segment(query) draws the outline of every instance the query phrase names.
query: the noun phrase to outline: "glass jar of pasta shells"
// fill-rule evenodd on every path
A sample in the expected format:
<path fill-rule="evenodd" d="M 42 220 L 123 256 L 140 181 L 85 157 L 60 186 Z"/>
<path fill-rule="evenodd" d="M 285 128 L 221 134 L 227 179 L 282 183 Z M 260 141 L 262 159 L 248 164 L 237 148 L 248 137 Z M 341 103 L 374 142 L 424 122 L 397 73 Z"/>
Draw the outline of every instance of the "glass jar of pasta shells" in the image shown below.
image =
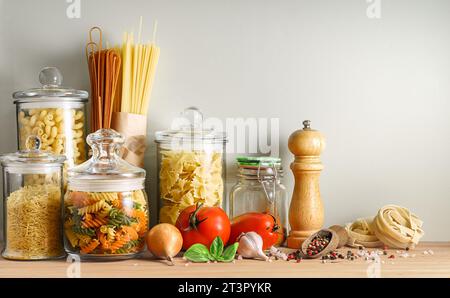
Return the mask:
<path fill-rule="evenodd" d="M 64 222 L 65 248 L 68 253 L 79 255 L 83 259 L 103 260 L 132 258 L 143 250 L 145 242 L 145 236 L 148 230 L 149 216 L 147 197 L 144 189 L 145 179 L 145 170 L 131 165 L 119 157 L 119 151 L 124 142 L 124 138 L 118 133 L 111 129 L 101 129 L 88 135 L 87 142 L 92 149 L 92 157 L 88 161 L 69 170 L 68 186 L 64 201 Z"/>
<path fill-rule="evenodd" d="M 281 159 L 273 157 L 237 157 L 238 169 L 238 180 L 231 190 L 229 198 L 229 216 L 231 220 L 243 214 L 252 212 L 265 213 L 272 215 L 278 228 L 279 236 L 276 246 L 280 246 L 284 244 L 287 235 L 289 202 L 288 202 L 285 188 L 281 181 L 283 174 L 283 170 L 281 166 Z"/>
<path fill-rule="evenodd" d="M 63 180 L 62 170 L 65 157 L 61 155 L 55 155 L 39 150 L 42 141 L 37 137 L 31 135 L 26 143 L 29 149 L 20 151 L 12 154 L 2 155 L 0 159 L 3 170 L 3 183 L 4 198 L 3 202 L 4 218 L 3 224 L 5 243 L 2 253 L 3 258 L 15 260 L 36 260 L 60 258 L 65 256 L 63 245 L 62 223 L 61 221 L 63 197 L 62 192 Z"/>
<path fill-rule="evenodd" d="M 57 154 L 62 154 L 66 156 L 66 167 L 70 168 L 85 161 L 86 159 L 86 147 L 85 143 L 86 127 L 86 104 L 88 97 L 88 93 L 82 90 L 68 89 L 61 87 L 62 76 L 59 70 L 54 67 L 48 67 L 41 70 L 38 78 L 43 87 L 14 92 L 13 96 L 17 112 L 17 136 L 19 150 L 25 149 L 25 143 L 29 135 L 37 135 L 41 140 L 41 150 L 45 150 Z"/>
<path fill-rule="evenodd" d="M 203 127 L 203 115 L 195 108 L 187 108 L 181 117 L 176 119 L 172 124 L 173 129 L 156 133 L 158 172 L 159 222 L 175 224 L 180 212 L 187 207 L 201 202 L 206 206 L 215 206 L 224 207 L 224 185 L 226 136 L 223 132 L 219 132 Z"/>

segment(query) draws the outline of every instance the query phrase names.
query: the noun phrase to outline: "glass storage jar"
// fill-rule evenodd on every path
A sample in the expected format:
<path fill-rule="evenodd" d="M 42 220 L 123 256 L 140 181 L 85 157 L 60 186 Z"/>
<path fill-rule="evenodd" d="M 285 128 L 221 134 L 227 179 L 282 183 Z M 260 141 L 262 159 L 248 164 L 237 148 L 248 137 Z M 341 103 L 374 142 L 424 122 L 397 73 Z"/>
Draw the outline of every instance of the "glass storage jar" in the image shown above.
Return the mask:
<path fill-rule="evenodd" d="M 43 87 L 14 92 L 13 97 L 15 100 L 17 115 L 17 138 L 19 150 L 23 150 L 28 136 L 33 135 L 37 135 L 41 140 L 41 150 L 46 150 L 58 154 L 64 154 L 66 157 L 66 165 L 70 168 L 85 161 L 86 159 L 86 147 L 85 143 L 86 127 L 86 104 L 88 97 L 88 93 L 82 90 L 68 89 L 61 87 L 63 77 L 58 69 L 54 67 L 48 67 L 41 70 L 38 78 Z"/>
<path fill-rule="evenodd" d="M 0 159 L 3 170 L 3 200 L 4 220 L 3 224 L 5 244 L 1 255 L 6 259 L 21 260 L 32 260 L 53 259 L 65 256 L 63 245 L 62 225 L 61 221 L 63 200 L 62 190 L 63 182 L 62 170 L 65 157 L 61 155 L 55 155 L 39 150 L 41 142 L 39 138 L 30 136 L 27 142 L 29 149 L 10 154 L 2 155 Z"/>
<path fill-rule="evenodd" d="M 203 117 L 197 108 L 187 108 L 182 116 L 174 121 L 171 130 L 156 132 L 158 174 L 159 222 L 175 224 L 180 212 L 187 207 L 201 202 L 206 206 L 216 206 L 223 207 L 225 164 L 225 151 L 226 137 L 225 133 L 216 131 L 210 128 L 203 128 Z"/>
<path fill-rule="evenodd" d="M 103 260 L 132 258 L 144 249 L 145 237 L 148 230 L 149 214 L 147 198 L 144 188 L 145 180 L 145 170 L 134 166 L 119 157 L 119 151 L 124 142 L 124 138 L 118 133 L 111 129 L 102 129 L 88 135 L 87 142 L 92 149 L 92 157 L 84 163 L 69 170 L 68 186 L 64 201 L 64 222 L 65 248 L 68 253 L 79 255 L 83 259 Z"/>
<path fill-rule="evenodd" d="M 240 215 L 251 212 L 265 212 L 270 214 L 275 218 L 280 231 L 280 237 L 275 246 L 283 245 L 287 235 L 289 202 L 287 200 L 286 190 L 284 186 L 281 182 L 283 175 L 283 171 L 280 158 L 264 157 L 237 157 L 238 167 L 238 182 L 231 188 L 229 199 L 229 216 L 231 220 Z"/>

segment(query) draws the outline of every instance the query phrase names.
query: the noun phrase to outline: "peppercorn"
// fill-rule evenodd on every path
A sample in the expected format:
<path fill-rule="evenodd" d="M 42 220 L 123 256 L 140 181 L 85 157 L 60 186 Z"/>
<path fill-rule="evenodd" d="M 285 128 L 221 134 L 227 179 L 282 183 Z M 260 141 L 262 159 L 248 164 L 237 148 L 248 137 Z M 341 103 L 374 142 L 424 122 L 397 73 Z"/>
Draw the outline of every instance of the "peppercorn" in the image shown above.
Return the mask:
<path fill-rule="evenodd" d="M 409 251 L 409 247 L 406 247 L 406 251 Z"/>
<path fill-rule="evenodd" d="M 352 261 L 354 261 L 355 258 L 353 256 L 349 259 Z"/>
<path fill-rule="evenodd" d="M 383 253 L 383 255 L 387 255 L 388 254 L 386 250 L 384 250 Z"/>
<path fill-rule="evenodd" d="M 394 255 L 391 255 L 387 258 L 392 259 L 396 258 L 395 257 Z"/>

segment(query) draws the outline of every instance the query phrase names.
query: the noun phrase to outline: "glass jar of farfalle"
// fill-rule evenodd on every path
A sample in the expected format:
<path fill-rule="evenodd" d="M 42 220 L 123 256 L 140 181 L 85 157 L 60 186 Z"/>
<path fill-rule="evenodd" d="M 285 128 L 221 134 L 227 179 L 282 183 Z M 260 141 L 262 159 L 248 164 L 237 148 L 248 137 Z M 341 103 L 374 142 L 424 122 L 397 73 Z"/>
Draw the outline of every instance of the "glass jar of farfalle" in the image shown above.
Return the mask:
<path fill-rule="evenodd" d="M 226 209 L 224 197 L 225 155 L 226 136 L 224 132 L 217 131 L 210 127 L 205 127 L 202 113 L 197 108 L 187 108 L 180 117 L 175 119 L 170 130 L 156 132 L 158 174 L 159 222 L 175 224 L 180 213 L 189 206 L 201 203 L 205 206 L 218 206 Z"/>
<path fill-rule="evenodd" d="M 87 143 L 92 147 L 92 158 L 84 163 L 69 170 L 69 174 L 67 190 L 64 200 L 64 222 L 65 248 L 68 253 L 79 255 L 82 259 L 95 260 L 122 259 L 132 258 L 144 250 L 145 236 L 148 230 L 149 212 L 147 197 L 144 189 L 145 177 L 145 170 L 134 166 L 120 158 L 118 153 L 125 139 L 113 129 L 101 129 L 87 136 Z"/>
<path fill-rule="evenodd" d="M 47 67 L 42 69 L 39 75 L 39 80 L 42 86 L 38 88 L 34 88 L 22 91 L 18 91 L 13 94 L 15 101 L 17 113 L 17 138 L 19 151 L 25 149 L 25 144 L 28 137 L 34 135 L 39 137 L 41 141 L 41 150 L 51 152 L 55 154 L 61 154 L 66 156 L 65 169 L 70 168 L 76 165 L 80 164 L 86 160 L 86 146 L 85 142 L 86 132 L 86 106 L 88 95 L 87 91 L 72 89 L 68 89 L 61 86 L 63 78 L 59 70 L 54 67 Z"/>

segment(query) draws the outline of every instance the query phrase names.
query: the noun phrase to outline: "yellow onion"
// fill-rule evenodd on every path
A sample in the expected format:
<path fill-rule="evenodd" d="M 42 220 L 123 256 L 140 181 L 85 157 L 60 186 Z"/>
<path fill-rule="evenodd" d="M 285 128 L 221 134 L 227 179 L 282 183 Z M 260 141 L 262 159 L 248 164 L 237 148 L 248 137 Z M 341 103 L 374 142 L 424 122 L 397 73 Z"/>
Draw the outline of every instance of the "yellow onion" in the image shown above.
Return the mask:
<path fill-rule="evenodd" d="M 173 264 L 173 259 L 181 250 L 183 242 L 182 236 L 179 230 L 173 225 L 167 223 L 163 223 L 155 226 L 148 232 L 146 239 L 148 249 L 155 257 L 168 260 Z"/>

